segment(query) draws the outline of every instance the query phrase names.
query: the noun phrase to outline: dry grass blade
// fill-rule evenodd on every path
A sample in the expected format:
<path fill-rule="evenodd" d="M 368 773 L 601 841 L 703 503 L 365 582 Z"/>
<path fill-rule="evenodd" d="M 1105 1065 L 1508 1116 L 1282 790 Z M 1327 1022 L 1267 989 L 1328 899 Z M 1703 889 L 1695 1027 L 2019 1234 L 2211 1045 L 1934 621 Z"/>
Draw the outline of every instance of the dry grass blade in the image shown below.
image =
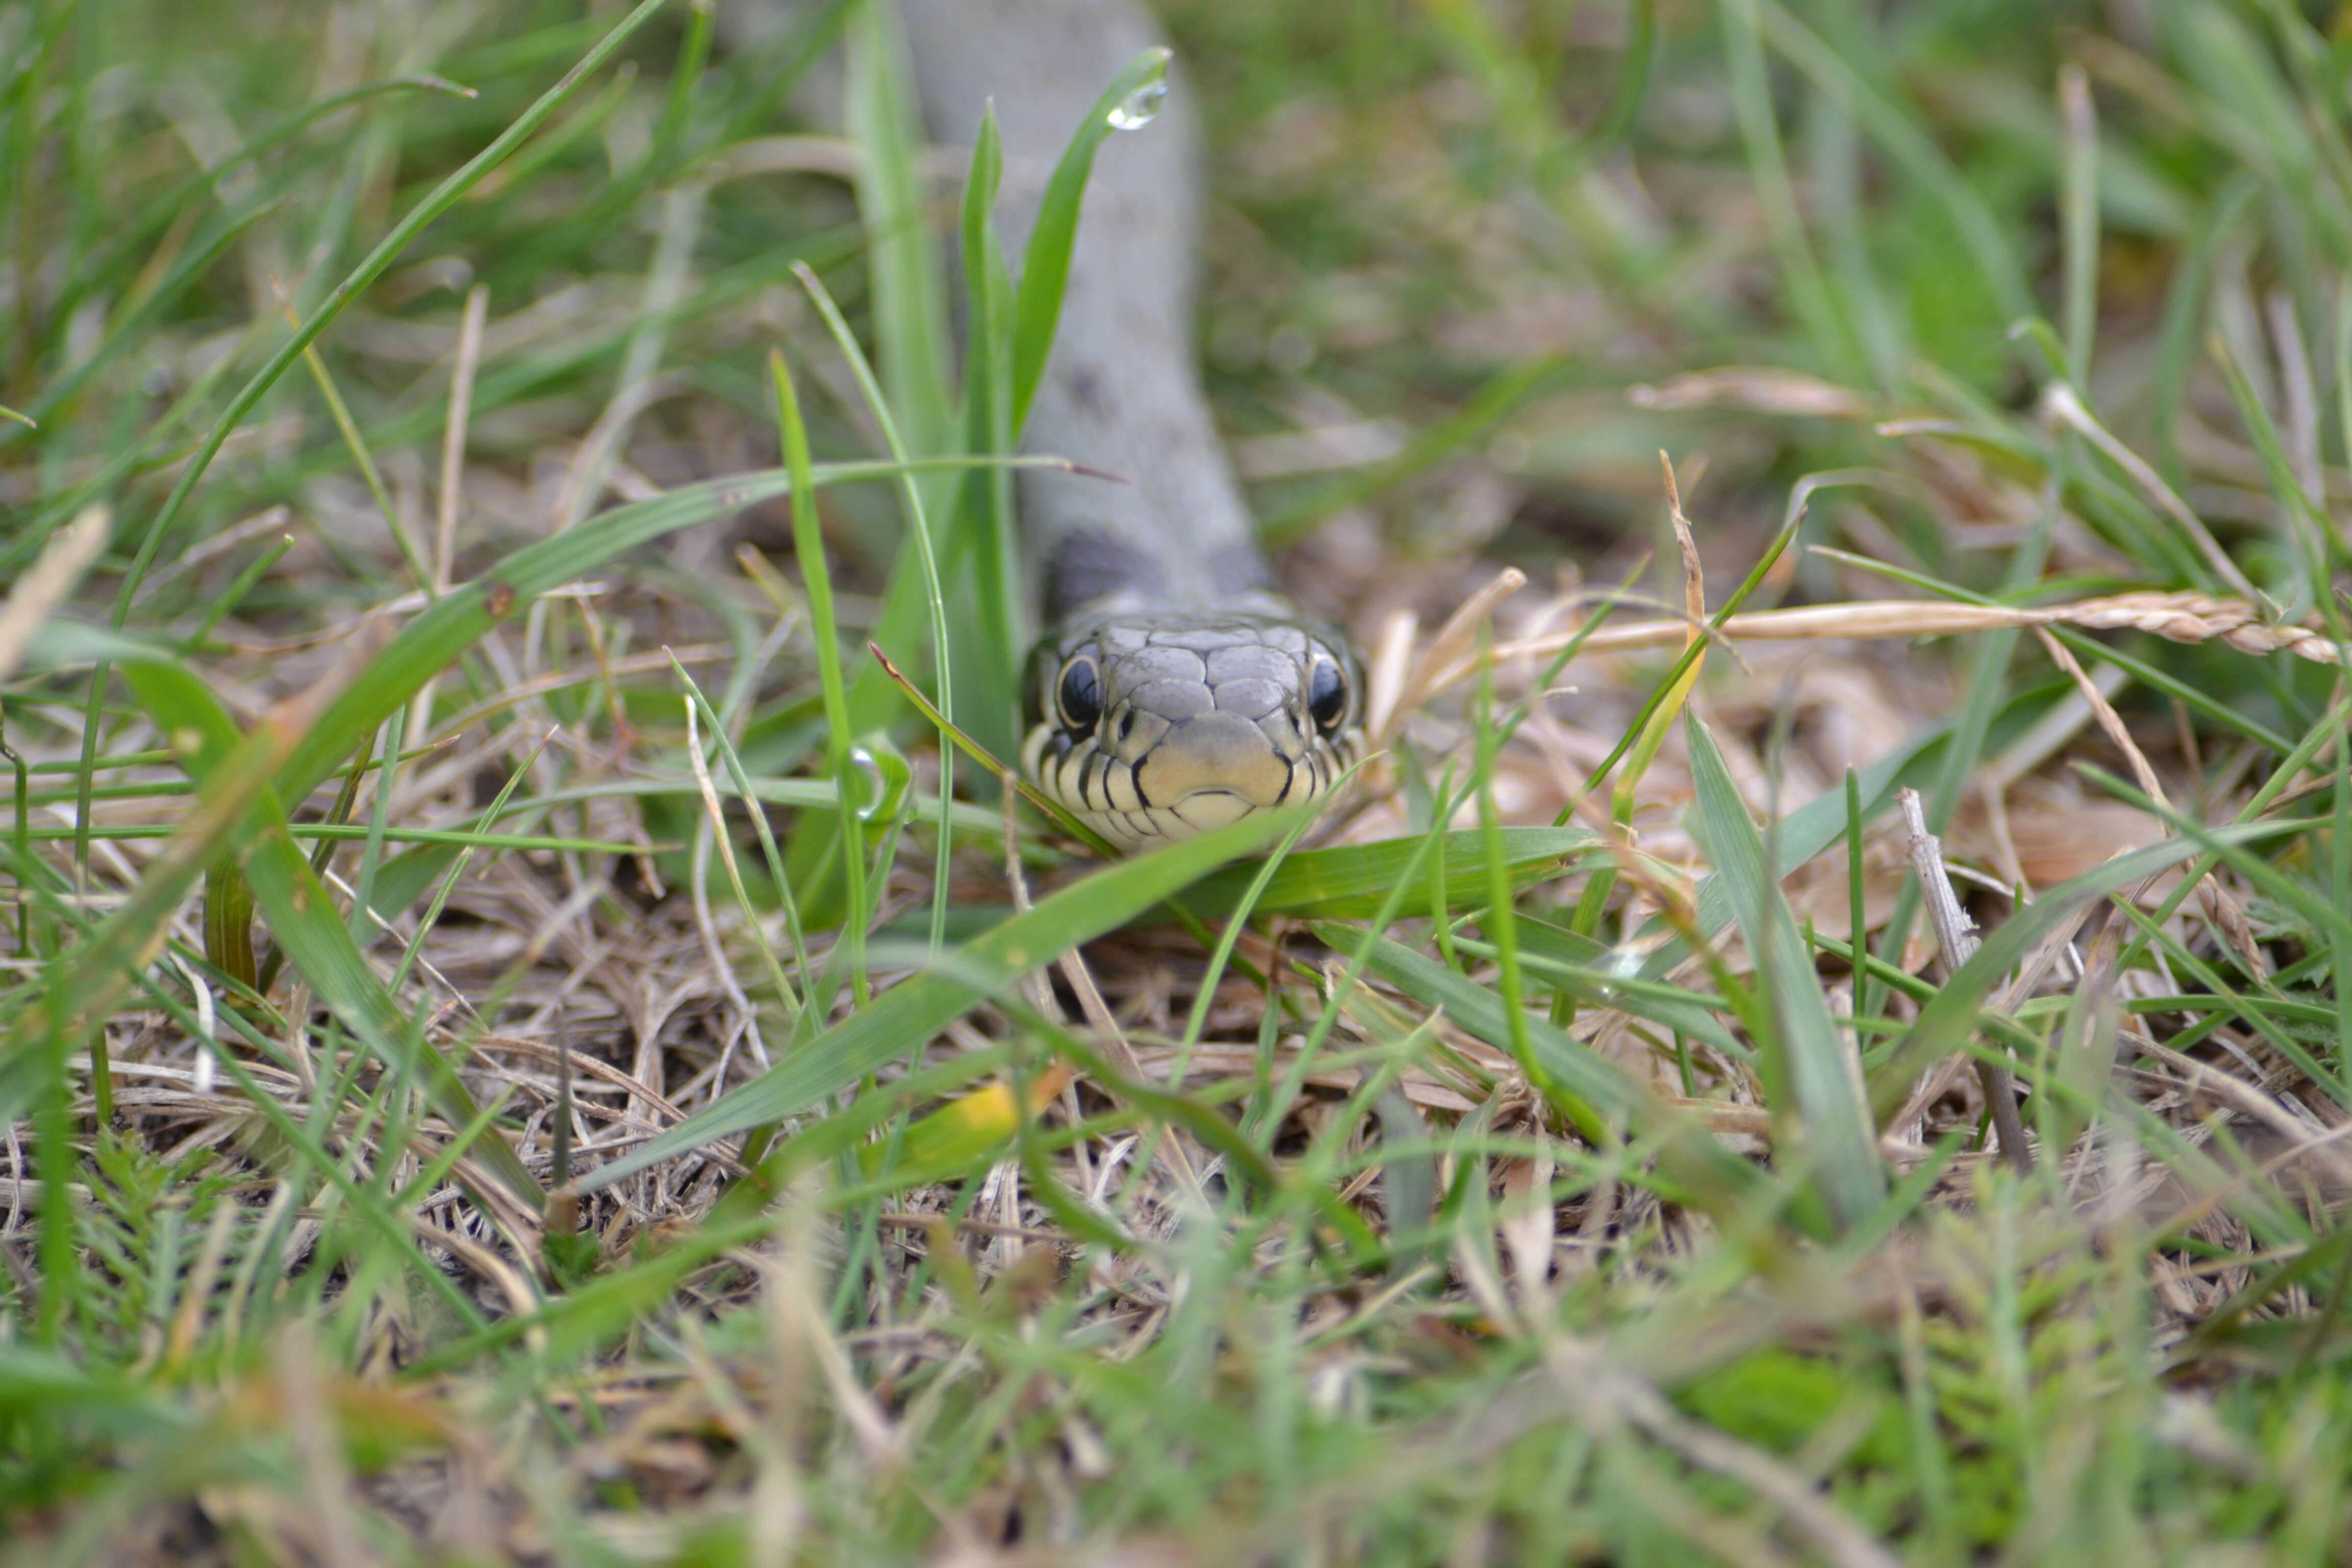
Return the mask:
<path fill-rule="evenodd" d="M 1726 407 L 1792 417 L 1826 417 L 1855 421 L 1871 418 L 1873 403 L 1855 391 L 1802 373 L 1769 366 L 1729 366 L 1680 375 L 1657 385 L 1637 384 L 1628 389 L 1627 397 L 1636 407 L 1661 412 Z"/>
<path fill-rule="evenodd" d="M 17 582 L 0 608 L 0 682 L 15 673 L 35 632 L 69 595 L 109 542 L 112 513 L 101 504 L 87 507 L 46 543 L 33 566 Z"/>
<path fill-rule="evenodd" d="M 1501 603 L 1526 584 L 1526 575 L 1515 568 L 1507 568 L 1466 601 L 1445 622 L 1385 713 L 1370 743 L 1372 752 L 1387 749 L 1405 718 L 1431 697 L 1475 671 L 1476 660 L 1475 647 L 1479 628 Z M 1492 657 L 1498 659 L 1503 656 L 1498 648 Z"/>
<path fill-rule="evenodd" d="M 2337 647 L 2322 626 L 2268 620 L 2248 601 L 2194 593 L 2135 592 L 2032 609 L 1934 600 L 1883 600 L 1738 614 L 1725 621 L 1720 635 L 1729 642 L 1914 638 L 2064 625 L 2091 630 L 2137 630 L 2181 644 L 2220 641 L 2240 651 L 2260 655 L 2285 653 L 2314 663 L 2337 664 Z M 1580 656 L 1685 646 L 1690 626 L 1679 618 L 1604 626 L 1585 635 Z M 1579 639 L 1572 628 L 1496 646 L 1490 656 L 1495 663 L 1555 655 Z M 1454 663 L 1415 691 L 1424 697 L 1457 684 L 1475 673 L 1475 659 Z"/>
<path fill-rule="evenodd" d="M 477 284 L 468 291 L 460 327 L 453 371 L 442 454 L 433 566 L 435 585 L 445 594 L 455 581 L 453 573 L 471 404 L 486 325 L 488 299 L 488 285 Z"/>
<path fill-rule="evenodd" d="M 2323 1127 L 2304 1109 L 2270 1095 L 2221 1068 L 2173 1050 L 2137 1032 L 2131 1037 L 2131 1048 L 2162 1063 L 2182 1076 L 2193 1089 L 2210 1093 L 2264 1124 L 2289 1144 L 2284 1159 L 2292 1159 L 2306 1152 L 2320 1155 L 2342 1183 L 2352 1184 L 2352 1153 L 2336 1148 L 2334 1142 L 2346 1129 Z"/>
<path fill-rule="evenodd" d="M 2060 381 L 2050 385 L 2043 397 L 2043 408 L 2053 419 L 2082 435 L 2128 475 L 2195 545 L 2219 579 L 2250 602 L 2261 596 L 2205 524 L 2147 463 L 2116 437 L 2091 414 L 2072 387 Z"/>

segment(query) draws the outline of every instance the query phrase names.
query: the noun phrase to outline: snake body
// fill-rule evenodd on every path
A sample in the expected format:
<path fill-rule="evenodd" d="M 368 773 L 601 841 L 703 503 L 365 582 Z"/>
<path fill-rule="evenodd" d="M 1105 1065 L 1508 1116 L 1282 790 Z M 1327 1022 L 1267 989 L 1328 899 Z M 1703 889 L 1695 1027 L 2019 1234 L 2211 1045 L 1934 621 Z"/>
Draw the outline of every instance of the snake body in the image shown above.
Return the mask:
<path fill-rule="evenodd" d="M 1180 80 L 1150 126 L 1111 136 L 1098 153 L 1079 226 L 1057 334 L 1023 445 L 1122 476 L 1125 485 L 1057 472 L 1024 472 L 1018 485 L 1023 539 L 1046 627 L 1029 658 L 1023 765 L 1034 784 L 1124 851 L 1188 837 L 1265 808 L 1325 796 L 1363 747 L 1361 668 L 1343 631 L 1298 614 L 1276 590 L 1251 518 L 1213 426 L 1194 365 L 1192 247 L 1199 212 L 1198 129 Z M 998 216 L 1008 254 L 1021 254 L 1055 161 L 1105 86 L 1157 37 L 1146 15 L 1127 0 L 906 0 L 906 31 L 925 114 L 935 140 L 968 142 L 992 99 L 1006 159 Z"/>

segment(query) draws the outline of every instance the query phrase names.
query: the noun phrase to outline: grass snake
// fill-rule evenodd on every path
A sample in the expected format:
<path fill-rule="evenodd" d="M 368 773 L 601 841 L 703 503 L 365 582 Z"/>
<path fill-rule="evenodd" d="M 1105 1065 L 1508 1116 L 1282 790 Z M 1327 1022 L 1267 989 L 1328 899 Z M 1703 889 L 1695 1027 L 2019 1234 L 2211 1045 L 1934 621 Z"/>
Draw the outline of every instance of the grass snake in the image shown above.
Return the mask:
<path fill-rule="evenodd" d="M 1023 766 L 1035 784 L 1124 851 L 1188 837 L 1269 806 L 1326 795 L 1364 747 L 1364 680 L 1344 631 L 1299 614 L 1278 594 L 1207 407 L 1194 363 L 1192 248 L 1200 209 L 1198 129 L 1180 76 L 1150 125 L 1110 137 L 1098 154 L 1079 226 L 1058 333 L 1024 438 L 1026 450 L 1060 455 L 1125 478 L 1125 485 L 1054 471 L 1024 473 L 1018 484 L 1024 544 L 1045 630 L 1027 661 Z M 1120 0 L 908 0 L 903 8 L 914 73 L 933 139 L 968 145 L 992 100 L 1006 158 L 998 216 L 1009 254 L 1020 255 L 1054 163 L 1107 83 L 1158 37 L 1141 9 Z"/>

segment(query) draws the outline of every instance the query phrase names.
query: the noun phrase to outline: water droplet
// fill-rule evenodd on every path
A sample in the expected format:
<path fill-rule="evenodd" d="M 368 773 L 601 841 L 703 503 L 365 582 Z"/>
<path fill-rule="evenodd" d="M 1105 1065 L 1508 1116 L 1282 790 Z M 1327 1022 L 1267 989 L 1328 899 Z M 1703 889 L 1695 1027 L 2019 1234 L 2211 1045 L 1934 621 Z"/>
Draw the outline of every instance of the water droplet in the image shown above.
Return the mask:
<path fill-rule="evenodd" d="M 862 821 L 872 821 L 880 811 L 889 792 L 882 767 L 874 753 L 865 746 L 855 746 L 850 752 L 851 764 L 864 779 L 867 786 L 864 798 L 855 803 L 856 815 Z"/>
<path fill-rule="evenodd" d="M 1167 93 L 1167 85 L 1164 79 L 1152 79 L 1138 87 L 1108 112 L 1108 121 L 1112 128 L 1124 131 L 1137 130 L 1150 124 L 1157 116 Z"/>
<path fill-rule="evenodd" d="M 1621 996 L 1621 983 L 1636 978 L 1640 973 L 1643 954 L 1642 950 L 1636 943 L 1625 942 L 1614 947 L 1600 968 L 1604 978 L 1595 988 L 1599 998 L 1604 1005 L 1614 1005 Z"/>

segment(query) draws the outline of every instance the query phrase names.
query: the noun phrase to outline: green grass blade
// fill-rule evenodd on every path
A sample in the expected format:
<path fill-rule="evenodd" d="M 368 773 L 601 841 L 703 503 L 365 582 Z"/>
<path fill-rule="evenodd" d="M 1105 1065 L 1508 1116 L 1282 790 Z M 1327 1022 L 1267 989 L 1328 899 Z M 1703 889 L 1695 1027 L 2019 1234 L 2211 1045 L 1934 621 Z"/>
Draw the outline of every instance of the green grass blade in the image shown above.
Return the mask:
<path fill-rule="evenodd" d="M 1563 384 L 1574 367 L 1571 362 L 1548 358 L 1499 369 L 1456 413 L 1415 433 L 1401 450 L 1266 516 L 1258 529 L 1261 540 L 1271 549 L 1297 542 L 1327 517 L 1364 503 L 1475 445 L 1516 411 Z"/>
<path fill-rule="evenodd" d="M 1760 33 L 1758 0 L 1718 0 L 1727 58 L 1729 92 L 1747 152 L 1749 176 L 1765 213 L 1783 285 L 1800 323 L 1832 374 L 1844 380 L 1859 373 L 1863 362 L 1806 234 L 1780 136 Z"/>
<path fill-rule="evenodd" d="M 887 0 L 867 0 L 852 14 L 847 26 L 845 126 L 861 151 L 856 184 L 870 256 L 874 327 L 883 387 L 911 449 L 929 455 L 943 451 L 949 444 L 948 320 L 944 282 L 929 226 L 918 153 L 923 141 L 897 7 Z"/>
<path fill-rule="evenodd" d="M 1158 47 L 1141 53 L 1106 89 L 1076 131 L 1050 178 L 1023 258 L 1011 329 L 1011 428 L 1016 436 L 1025 426 L 1057 329 L 1084 195 L 1097 153 L 1115 128 L 1114 115 L 1163 89 L 1171 51 Z"/>
<path fill-rule="evenodd" d="M 784 471 L 767 469 L 679 488 L 661 496 L 609 510 L 557 536 L 527 545 L 496 563 L 479 579 L 451 591 L 403 628 L 308 731 L 278 782 L 283 797 L 298 800 L 331 773 L 398 706 L 487 630 L 527 608 L 530 600 L 646 542 L 792 491 Z M 813 472 L 818 485 L 893 478 L 902 466 L 886 462 L 817 465 Z M 956 467 L 971 459 L 953 458 L 910 465 L 915 468 Z"/>
<path fill-rule="evenodd" d="M 1717 1019 L 1712 1008 L 1720 1005 L 1677 987 L 1630 977 L 1623 973 L 1620 951 L 1590 936 L 1521 911 L 1517 922 L 1524 963 L 1571 991 L 1580 1005 L 1611 1008 L 1708 1044 L 1737 1060 L 1750 1054 Z M 1487 957 L 1483 944 L 1455 938 L 1463 951 Z"/>
<path fill-rule="evenodd" d="M 2063 148 L 2061 214 L 2064 342 L 2066 345 L 2069 378 L 2077 387 L 2089 388 L 2097 310 L 2100 219 L 2098 177 L 2098 124 L 2087 77 L 2079 65 L 2069 64 L 2060 73 L 2059 94 Z"/>
<path fill-rule="evenodd" d="M 863 854 L 849 852 L 860 789 L 852 754 L 853 729 L 835 601 L 815 494 L 815 475 L 795 385 L 781 351 L 772 351 L 769 361 L 781 444 L 790 479 L 793 539 L 808 605 L 826 730 L 827 758 L 834 788 L 849 908 L 855 917 L 845 923 L 843 937 L 854 994 L 863 997 L 866 983 L 864 959 L 866 865 Z M 824 1005 L 812 996 L 812 1006 Z"/>
<path fill-rule="evenodd" d="M 1874 89 L 1849 63 L 1777 0 L 1752 0 L 1765 38 L 1818 88 L 1841 102 L 1909 180 L 1935 199 L 1958 231 L 1990 294 L 2007 318 L 2013 321 L 2032 314 L 2035 306 L 2014 247 L 1982 198 L 1968 184 L 1914 116 Z"/>
<path fill-rule="evenodd" d="M 178 479 L 140 541 L 119 589 L 110 624 L 122 627 L 156 553 L 220 448 L 293 362 L 303 353 L 348 303 L 373 283 L 423 230 L 511 153 L 666 2 L 643 0 L 580 62 L 478 155 L 443 181 L 366 256 L 231 399 L 182 468 Z M 85 773 L 96 746 L 108 673 L 102 665 L 93 675 L 83 721 Z M 87 840 L 77 841 L 77 866 L 87 867 Z"/>
<path fill-rule="evenodd" d="M 1949 731 L 1939 728 L 1899 746 L 1858 774 L 1865 818 L 1874 817 L 1893 798 L 1895 788 L 1925 782 L 1950 742 Z M 1830 792 L 1782 817 L 1776 838 L 1776 875 L 1786 876 L 1811 858 L 1846 830 L 1846 801 L 1841 793 Z M 1695 896 L 1695 924 L 1699 936 L 1710 937 L 1731 923 L 1737 910 L 1729 884 L 1717 873 L 1701 879 Z M 1690 955 L 1686 947 L 1677 939 L 1664 942 L 1643 959 L 1639 975 L 1645 980 L 1661 980 Z M 2014 714 L 2022 705 L 2012 702 L 2010 711 Z M 1663 921 L 1654 930 L 1664 931 Z"/>
<path fill-rule="evenodd" d="M 815 274 L 804 266 L 795 266 L 795 273 L 815 304 L 855 376 L 898 467 L 909 533 L 921 571 L 918 582 L 923 601 L 929 607 L 940 711 L 952 721 L 956 717 L 950 643 L 943 590 L 922 491 L 908 466 L 910 454 L 882 387 L 834 300 Z M 951 874 L 951 799 L 954 789 L 954 751 L 944 746 L 940 752 L 939 839 L 940 849 L 936 858 L 931 942 L 935 951 L 943 945 L 948 889 Z M 872 912 L 861 903 L 853 908 L 852 919 L 864 922 Z M 844 841 L 855 846 L 853 835 Z"/>
<path fill-rule="evenodd" d="M 1286 858 L 1255 904 L 1258 913 L 1323 919 L 1370 919 L 1384 896 L 1412 874 L 1418 840 L 1410 837 L 1297 851 Z M 1562 874 L 1575 858 L 1598 847 L 1600 837 L 1587 829 L 1528 826 L 1499 829 L 1499 844 L 1515 889 Z M 1237 866 L 1206 878 L 1175 901 L 1202 918 L 1222 918 L 1231 913 L 1256 874 L 1252 867 Z M 1446 878 L 1441 870 L 1426 870 L 1407 888 L 1403 908 L 1425 910 L 1439 886 L 1444 889 L 1447 909 L 1458 912 L 1485 903 L 1489 896 L 1486 887 Z M 1441 867 L 1482 865 L 1486 841 L 1477 829 L 1438 835 Z"/>
<path fill-rule="evenodd" d="M 963 722 L 986 747 L 1000 755 L 1012 755 L 1019 742 L 1022 581 L 1011 473 L 1002 468 L 982 468 L 967 475 L 959 492 L 950 555 L 970 562 L 980 616 L 961 644 L 976 651 Z M 1013 287 L 991 213 L 1002 177 L 1003 158 L 993 104 L 983 114 L 967 180 L 961 229 L 967 309 L 964 376 L 966 450 L 977 454 L 1008 454 L 1015 448 L 1011 382 Z"/>
<path fill-rule="evenodd" d="M 1802 1150 L 1811 1176 L 1833 1215 L 1849 1227 L 1864 1219 L 1885 1195 L 1885 1171 L 1877 1154 L 1875 1133 L 1804 940 L 1776 881 L 1767 874 L 1768 849 L 1710 733 L 1694 714 L 1685 726 L 1696 794 L 1694 827 L 1718 877 L 1724 878 L 1758 974 L 1759 995 L 1769 1011 L 1769 1024 L 1756 1043 L 1776 1125 L 1775 1148 L 1785 1161 Z"/>
<path fill-rule="evenodd" d="M 709 823 L 746 926 L 761 954 L 779 1001 L 794 1022 L 806 1004 L 805 998 L 794 993 L 761 922 L 760 914 L 746 889 L 732 844 L 726 840 L 727 827 L 722 816 Z M 688 693 L 688 749 L 713 804 L 719 799 L 700 759 L 698 717 L 710 725 L 714 742 L 742 795 L 749 800 L 748 776 L 719 715 L 684 667 L 673 659 L 674 670 Z M 784 907 L 796 967 L 805 981 L 811 972 L 790 883 L 764 813 L 751 812 L 767 864 Z"/>
<path fill-rule="evenodd" d="M 524 141 L 663 6 L 667 0 L 642 0 L 583 58 L 485 149 L 434 188 L 338 285 L 326 302 L 315 310 L 239 391 L 209 430 L 142 540 L 118 595 L 114 622 L 121 626 L 155 552 L 218 450 L 270 387 L 347 305 L 378 278 L 420 233 Z"/>
<path fill-rule="evenodd" d="M 241 741 L 174 721 L 165 732 L 194 736 L 196 748 L 204 748 L 205 788 L 168 849 L 152 860 L 134 892 L 51 973 L 42 998 L 16 1015 L 0 1079 L 0 1121 L 15 1121 L 27 1113 L 45 1086 L 33 1080 L 54 1066 L 53 1055 L 80 1023 L 104 1015 L 132 984 L 143 955 L 206 868 L 233 854 L 250 831 L 258 799 L 291 739 L 268 721 Z M 163 710 L 174 721 L 203 711 L 200 704 L 173 702 Z M 201 691 L 194 677 L 179 672 L 183 681 Z M 115 638 L 115 654 L 134 650 Z"/>

